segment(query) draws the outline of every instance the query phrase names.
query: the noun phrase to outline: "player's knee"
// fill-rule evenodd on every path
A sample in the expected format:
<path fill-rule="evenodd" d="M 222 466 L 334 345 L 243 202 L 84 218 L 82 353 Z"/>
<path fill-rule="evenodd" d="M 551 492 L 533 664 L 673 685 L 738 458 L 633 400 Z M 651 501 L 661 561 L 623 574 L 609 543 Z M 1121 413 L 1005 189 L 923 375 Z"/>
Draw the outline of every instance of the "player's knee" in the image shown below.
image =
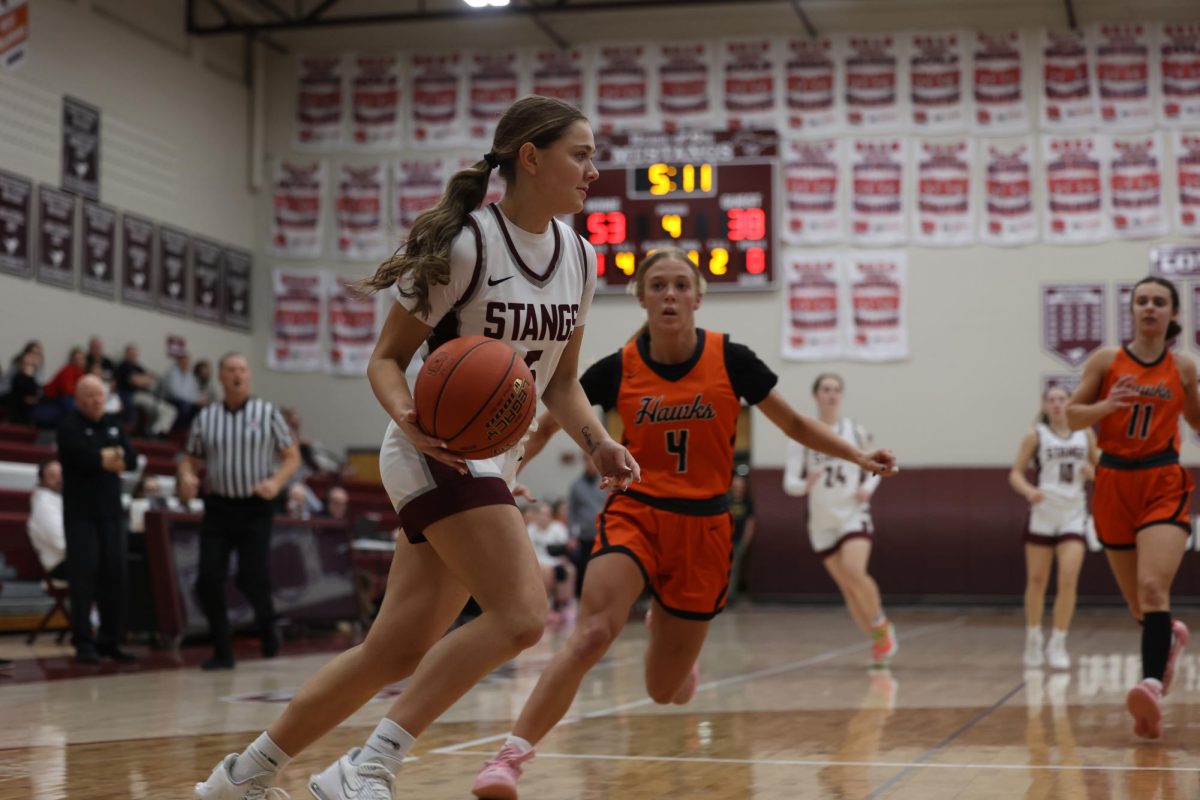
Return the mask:
<path fill-rule="evenodd" d="M 1139 603 L 1142 608 L 1152 610 L 1165 607 L 1169 597 L 1168 588 L 1161 580 L 1153 576 L 1139 577 L 1138 584 L 1138 591 Z"/>
<path fill-rule="evenodd" d="M 509 638 L 511 647 L 514 652 L 520 652 L 538 643 L 543 635 L 546 615 L 546 605 L 543 596 L 540 608 L 534 604 L 527 608 L 515 609 L 501 615 L 500 627 Z"/>
<path fill-rule="evenodd" d="M 1027 575 L 1027 590 L 1032 590 L 1041 593 L 1046 592 L 1048 581 L 1048 575 L 1043 573 L 1036 573 Z"/>
<path fill-rule="evenodd" d="M 585 662 L 592 663 L 599 660 L 611 645 L 615 635 L 607 621 L 601 618 L 593 617 L 579 623 L 569 643 L 571 653 L 577 659 Z"/>

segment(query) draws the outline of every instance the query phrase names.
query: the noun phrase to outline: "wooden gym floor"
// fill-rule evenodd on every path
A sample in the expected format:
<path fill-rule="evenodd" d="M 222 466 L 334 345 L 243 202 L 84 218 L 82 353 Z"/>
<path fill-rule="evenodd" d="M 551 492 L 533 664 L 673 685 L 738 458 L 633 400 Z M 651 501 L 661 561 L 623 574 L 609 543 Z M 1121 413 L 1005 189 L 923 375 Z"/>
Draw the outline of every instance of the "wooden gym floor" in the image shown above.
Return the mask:
<path fill-rule="evenodd" d="M 689 707 L 656 707 L 645 696 L 640 667 L 646 631 L 632 624 L 584 683 L 570 717 L 544 740 L 522 779 L 523 800 L 638 800 L 642 798 L 903 800 L 1122 799 L 1200 800 L 1200 673 L 1194 653 L 1185 653 L 1167 706 L 1165 737 L 1151 744 L 1134 738 L 1122 698 L 1139 673 L 1138 628 L 1119 610 L 1081 610 L 1068 643 L 1075 662 L 1068 673 L 1022 669 L 1023 626 L 1020 613 L 913 609 L 895 613 L 902 649 L 890 672 L 867 670 L 868 647 L 840 609 L 740 607 L 720 616 L 702 656 L 701 687 Z M 239 750 L 276 716 L 285 700 L 331 653 L 290 654 L 271 662 L 244 660 L 235 672 L 215 675 L 150 659 L 130 669 L 73 672 L 64 666 L 63 651 L 46 638 L 35 648 L 40 660 L 20 663 L 0 684 L 0 798 L 16 800 L 86 799 L 189 800 L 192 786 L 227 752 Z M 467 800 L 476 768 L 493 752 L 564 633 L 550 633 L 538 646 L 487 678 L 424 736 L 398 779 L 396 798 Z M 293 762 L 280 784 L 296 798 L 308 799 L 305 777 L 363 740 L 388 705 L 381 696 Z M 30 658 L 23 641 L 0 638 L 0 657 Z"/>

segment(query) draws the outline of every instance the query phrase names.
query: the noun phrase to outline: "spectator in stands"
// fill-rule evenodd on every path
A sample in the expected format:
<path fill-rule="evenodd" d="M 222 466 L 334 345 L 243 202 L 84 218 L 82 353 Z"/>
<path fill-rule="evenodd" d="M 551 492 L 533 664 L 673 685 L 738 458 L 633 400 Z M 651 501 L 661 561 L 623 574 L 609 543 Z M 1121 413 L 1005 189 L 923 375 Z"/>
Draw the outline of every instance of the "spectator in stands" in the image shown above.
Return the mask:
<path fill-rule="evenodd" d="M 154 435 L 165 435 L 172 427 L 176 414 L 175 409 L 157 396 L 157 380 L 141 365 L 139 348 L 131 343 L 126 346 L 123 360 L 117 366 L 115 372 L 117 389 L 122 401 L 126 423 L 138 427 L 136 416 L 140 412 L 145 420 L 144 432 Z"/>
<path fill-rule="evenodd" d="M 567 511 L 568 525 L 573 545 L 571 549 L 572 560 L 576 568 L 577 574 L 576 596 L 581 593 L 582 582 L 597 533 L 596 528 L 597 517 L 607 498 L 608 492 L 600 487 L 600 475 L 591 459 L 585 453 L 584 458 L 584 472 L 570 485 L 567 501 Z"/>
<path fill-rule="evenodd" d="M 63 473 L 63 502 L 72 624 L 72 642 L 79 663 L 97 663 L 102 655 L 120 661 L 133 661 L 133 656 L 121 649 L 126 585 L 127 535 L 121 499 L 120 472 L 135 469 L 138 457 L 118 419 L 104 414 L 105 388 L 101 379 L 88 374 L 78 380 L 74 409 L 64 418 L 58 429 L 57 445 Z M 93 601 L 100 607 L 100 635 L 94 637 L 89 617 Z"/>
<path fill-rule="evenodd" d="M 161 486 L 157 476 L 144 474 L 138 481 L 131 494 L 129 509 L 129 529 L 131 533 L 145 533 L 145 522 L 144 518 L 147 511 L 166 511 L 171 509 L 167 498 L 162 495 Z"/>
<path fill-rule="evenodd" d="M 166 401 L 174 407 L 177 413 L 175 427 L 180 428 L 188 427 L 201 405 L 199 382 L 191 369 L 190 356 L 184 351 L 175 356 L 173 364 L 169 367 L 163 377 L 163 393 Z"/>
<path fill-rule="evenodd" d="M 43 355 L 41 342 L 37 340 L 30 340 L 12 359 L 9 366 L 0 377 L 0 396 L 7 395 L 10 390 L 12 379 L 20 371 L 23 357 L 32 352 L 35 356 L 36 362 L 35 379 L 40 383 L 42 379 Z"/>
<path fill-rule="evenodd" d="M 114 362 L 103 353 L 103 343 L 100 337 L 92 336 L 88 342 L 85 367 L 90 373 L 94 367 L 98 366 L 102 377 L 107 381 L 114 376 L 115 368 Z"/>
<path fill-rule="evenodd" d="M 303 467 L 302 472 L 306 474 L 320 474 L 324 473 L 339 474 L 342 466 L 339 458 L 330 450 L 301 432 L 301 415 L 295 407 L 283 408 L 283 415 L 291 431 L 293 439 L 298 443 Z"/>
<path fill-rule="evenodd" d="M 331 486 L 327 493 L 322 516 L 326 518 L 337 520 L 349 520 L 349 495 L 345 488 L 338 486 Z"/>
<path fill-rule="evenodd" d="M 220 401 L 220 396 L 216 385 L 212 379 L 211 363 L 206 359 L 200 359 L 194 366 L 193 371 L 199 391 L 199 404 L 203 406 Z"/>
<path fill-rule="evenodd" d="M 39 356 L 34 351 L 28 351 L 22 355 L 18 370 L 11 380 L 7 398 L 7 415 L 10 422 L 20 425 L 31 425 L 35 423 L 35 411 L 41 398 L 42 391 L 36 377 Z"/>
<path fill-rule="evenodd" d="M 321 511 L 320 504 L 311 491 L 302 481 L 296 481 L 288 486 L 284 511 L 286 516 L 295 519 L 309 519 Z M 314 501 L 319 508 L 313 508 Z"/>
<path fill-rule="evenodd" d="M 66 539 L 64 530 L 62 493 L 63 477 L 61 464 L 53 459 L 38 466 L 38 483 L 31 497 L 31 510 L 27 525 L 28 535 L 45 572 L 51 577 L 58 580 L 67 580 Z"/>
<path fill-rule="evenodd" d="M 86 373 L 86 355 L 81 347 L 73 347 L 70 351 L 67 361 L 43 388 L 43 397 L 35 413 L 35 420 L 40 427 L 57 427 L 58 423 L 73 410 L 75 393 L 78 382 Z"/>
<path fill-rule="evenodd" d="M 577 615 L 575 596 L 575 568 L 567 556 L 568 532 L 565 526 L 552 518 L 549 506 L 543 503 L 535 503 L 526 510 L 526 524 L 543 577 L 550 602 L 546 624 L 556 627 L 561 624 L 569 626 L 573 624 Z"/>

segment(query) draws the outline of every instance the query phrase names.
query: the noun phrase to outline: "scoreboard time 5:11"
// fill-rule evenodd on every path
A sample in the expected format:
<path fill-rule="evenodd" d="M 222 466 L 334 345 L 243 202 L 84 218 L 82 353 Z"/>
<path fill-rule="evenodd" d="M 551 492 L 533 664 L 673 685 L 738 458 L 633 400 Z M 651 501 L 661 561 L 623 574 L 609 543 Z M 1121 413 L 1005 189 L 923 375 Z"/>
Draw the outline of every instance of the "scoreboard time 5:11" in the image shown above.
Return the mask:
<path fill-rule="evenodd" d="M 630 282 L 637 264 L 652 250 L 673 246 L 687 252 L 706 278 L 710 291 L 772 289 L 774 282 L 774 173 L 779 141 L 774 131 L 688 131 L 597 135 L 595 162 L 601 176 L 591 185 L 582 213 L 574 217 L 574 227 L 597 251 L 598 292 L 621 291 Z"/>

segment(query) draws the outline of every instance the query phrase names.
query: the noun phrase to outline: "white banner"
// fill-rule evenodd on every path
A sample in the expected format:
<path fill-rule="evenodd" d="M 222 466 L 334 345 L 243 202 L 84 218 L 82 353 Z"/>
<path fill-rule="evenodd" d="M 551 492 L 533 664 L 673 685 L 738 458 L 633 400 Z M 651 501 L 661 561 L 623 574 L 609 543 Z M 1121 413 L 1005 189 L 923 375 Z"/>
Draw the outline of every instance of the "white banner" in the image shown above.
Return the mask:
<path fill-rule="evenodd" d="M 1179 127 L 1200 125 L 1200 22 L 1186 24 L 1178 23 L 1162 23 L 1157 40 L 1156 53 L 1161 81 L 1159 121 L 1165 125 Z"/>
<path fill-rule="evenodd" d="M 1022 34 L 1017 30 L 998 33 L 975 32 L 972 38 L 974 128 L 977 133 L 1025 133 L 1029 128 L 1023 59 L 1025 44 Z"/>
<path fill-rule="evenodd" d="M 325 270 L 277 268 L 272 271 L 274 306 L 272 318 L 272 335 L 267 357 L 268 368 L 294 372 L 319 372 L 323 365 L 322 342 L 324 284 Z"/>
<path fill-rule="evenodd" d="M 844 354 L 843 337 L 846 313 L 843 271 L 840 255 L 834 253 L 816 254 L 790 252 L 785 258 L 783 279 L 784 315 L 782 355 L 785 359 L 799 361 L 839 360 Z"/>
<path fill-rule="evenodd" d="M 838 139 L 785 140 L 783 149 L 784 159 L 783 172 L 785 188 L 783 240 L 788 243 L 799 245 L 844 241 L 846 234 L 844 223 L 845 211 L 843 180 L 844 149 Z"/>
<path fill-rule="evenodd" d="M 409 79 L 410 87 L 409 142 L 416 146 L 431 148 L 464 143 L 466 139 L 465 102 L 462 56 L 457 53 L 413 54 L 409 61 Z"/>
<path fill-rule="evenodd" d="M 405 239 L 417 217 L 424 211 L 435 206 L 443 195 L 448 177 L 448 166 L 443 159 L 404 159 L 392 163 L 393 194 L 391 206 L 392 212 L 391 218 L 397 241 Z"/>
<path fill-rule="evenodd" d="M 387 240 L 384 208 L 385 202 L 386 171 L 382 164 L 359 166 L 343 164 L 340 167 L 338 189 L 335 206 L 337 230 L 337 254 L 347 260 L 360 261 L 375 261 L 390 253 Z"/>
<path fill-rule="evenodd" d="M 1173 137 L 1176 179 L 1178 190 L 1178 202 L 1175 216 L 1177 229 L 1180 233 L 1200 235 L 1200 131 L 1192 133 L 1176 132 Z"/>
<path fill-rule="evenodd" d="M 1142 238 L 1166 235 L 1168 216 L 1164 200 L 1163 181 L 1164 163 L 1161 136 L 1156 133 L 1115 135 L 1111 138 L 1107 158 L 1107 173 L 1112 231 L 1120 238 Z"/>
<path fill-rule="evenodd" d="M 1154 88 L 1158 81 L 1153 79 L 1152 52 L 1150 29 L 1148 25 L 1137 23 L 1098 23 L 1089 27 L 1088 35 L 1097 90 L 1099 115 L 1106 129 L 1129 130 L 1149 130 L 1154 127 L 1156 112 Z"/>
<path fill-rule="evenodd" d="M 968 33 L 952 32 L 912 34 L 908 39 L 908 58 L 912 125 L 915 130 L 942 133 L 954 133 L 966 130 L 971 120 L 968 91 L 966 44 Z"/>
<path fill-rule="evenodd" d="M 579 48 L 560 49 L 556 48 L 542 48 L 533 50 L 530 60 L 530 67 L 532 71 L 532 94 L 555 98 L 581 109 L 590 107 L 584 73 L 584 51 Z"/>
<path fill-rule="evenodd" d="M 846 355 L 848 359 L 877 362 L 900 360 L 908 357 L 907 324 L 907 254 L 903 251 L 853 251 L 845 254 L 846 280 L 848 287 L 848 334 L 846 341 Z"/>
<path fill-rule="evenodd" d="M 657 115 L 656 83 L 653 79 L 652 45 L 635 43 L 592 45 L 589 66 L 591 73 L 589 83 L 595 87 L 594 107 L 591 116 L 597 132 L 606 133 L 633 130 L 652 130 L 662 127 Z"/>
<path fill-rule="evenodd" d="M 853 243 L 863 245 L 896 244 L 904 242 L 907 234 L 904 203 L 904 174 L 908 141 L 900 138 L 882 139 L 857 139 L 852 142 L 850 189 L 850 213 L 851 235 Z"/>
<path fill-rule="evenodd" d="M 780 90 L 783 82 L 780 70 L 780 53 L 776 47 L 777 40 L 767 37 L 723 40 L 719 43 L 721 104 L 727 127 L 733 129 L 777 128 L 782 107 Z"/>
<path fill-rule="evenodd" d="M 524 65 L 521 51 L 520 50 L 475 51 L 467 54 L 467 108 L 468 134 L 470 145 L 484 152 L 490 149 L 496 124 L 510 105 L 523 95 L 523 78 L 528 72 Z"/>
<path fill-rule="evenodd" d="M 324 366 L 325 371 L 336 375 L 363 376 L 375 344 L 380 318 L 380 296 L 387 297 L 387 292 L 376 295 L 362 295 L 350 288 L 343 277 L 335 273 L 331 273 L 326 276 L 325 287 L 327 322 L 330 338 L 330 346 Z"/>
<path fill-rule="evenodd" d="M 1084 135 L 1073 137 L 1042 136 L 1042 162 L 1045 181 L 1047 210 L 1044 219 L 1044 241 L 1054 244 L 1069 244 L 1101 241 L 1109 236 L 1108 217 L 1105 200 L 1105 185 L 1103 156 L 1106 149 L 1106 137 L 1098 135 Z"/>
<path fill-rule="evenodd" d="M 914 244 L 933 246 L 959 246 L 973 243 L 975 238 L 974 191 L 972 185 L 974 157 L 974 143 L 969 137 L 954 140 L 918 141 L 914 155 L 915 199 L 912 240 Z"/>
<path fill-rule="evenodd" d="M 839 62 L 843 65 L 845 85 L 845 118 L 848 128 L 858 130 L 894 131 L 904 127 L 908 119 L 906 111 L 906 63 L 898 56 L 896 36 L 888 34 L 848 35 L 842 39 Z"/>
<path fill-rule="evenodd" d="M 1029 136 L 1009 141 L 987 141 L 983 154 L 984 206 L 979 233 L 980 241 L 987 244 L 1005 246 L 1028 244 L 1038 239 L 1038 219 L 1033 198 L 1033 176 L 1034 138 Z"/>
<path fill-rule="evenodd" d="M 715 81 L 716 45 L 710 42 L 693 40 L 664 43 L 657 46 L 657 74 L 658 105 L 665 130 L 672 131 L 681 128 L 708 128 L 717 125 L 718 113 Z"/>
<path fill-rule="evenodd" d="M 826 135 L 841 128 L 843 121 L 843 101 L 842 71 L 838 69 L 836 60 L 838 56 L 832 41 L 828 38 L 814 39 L 785 39 L 784 72 L 786 130 L 799 134 Z"/>
<path fill-rule="evenodd" d="M 322 201 L 326 179 L 325 163 L 320 161 L 306 164 L 295 164 L 285 161 L 277 161 L 275 167 L 273 185 L 273 210 L 268 251 L 272 255 L 295 258 L 318 258 L 322 252 Z"/>
<path fill-rule="evenodd" d="M 350 142 L 357 147 L 369 149 L 381 149 L 399 147 L 403 137 L 401 93 L 402 82 L 399 59 L 394 56 L 371 56 L 361 55 L 352 58 L 351 91 Z"/>
<path fill-rule="evenodd" d="M 1080 31 L 1057 31 L 1044 29 L 1041 33 L 1042 75 L 1041 88 L 1041 128 L 1049 131 L 1080 130 L 1092 127 L 1097 121 L 1093 85 L 1084 33 Z"/>
<path fill-rule="evenodd" d="M 346 103 L 346 67 L 344 57 L 336 55 L 298 56 L 297 61 L 297 93 L 295 113 L 295 147 L 308 149 L 332 149 L 342 144 L 343 122 Z"/>

